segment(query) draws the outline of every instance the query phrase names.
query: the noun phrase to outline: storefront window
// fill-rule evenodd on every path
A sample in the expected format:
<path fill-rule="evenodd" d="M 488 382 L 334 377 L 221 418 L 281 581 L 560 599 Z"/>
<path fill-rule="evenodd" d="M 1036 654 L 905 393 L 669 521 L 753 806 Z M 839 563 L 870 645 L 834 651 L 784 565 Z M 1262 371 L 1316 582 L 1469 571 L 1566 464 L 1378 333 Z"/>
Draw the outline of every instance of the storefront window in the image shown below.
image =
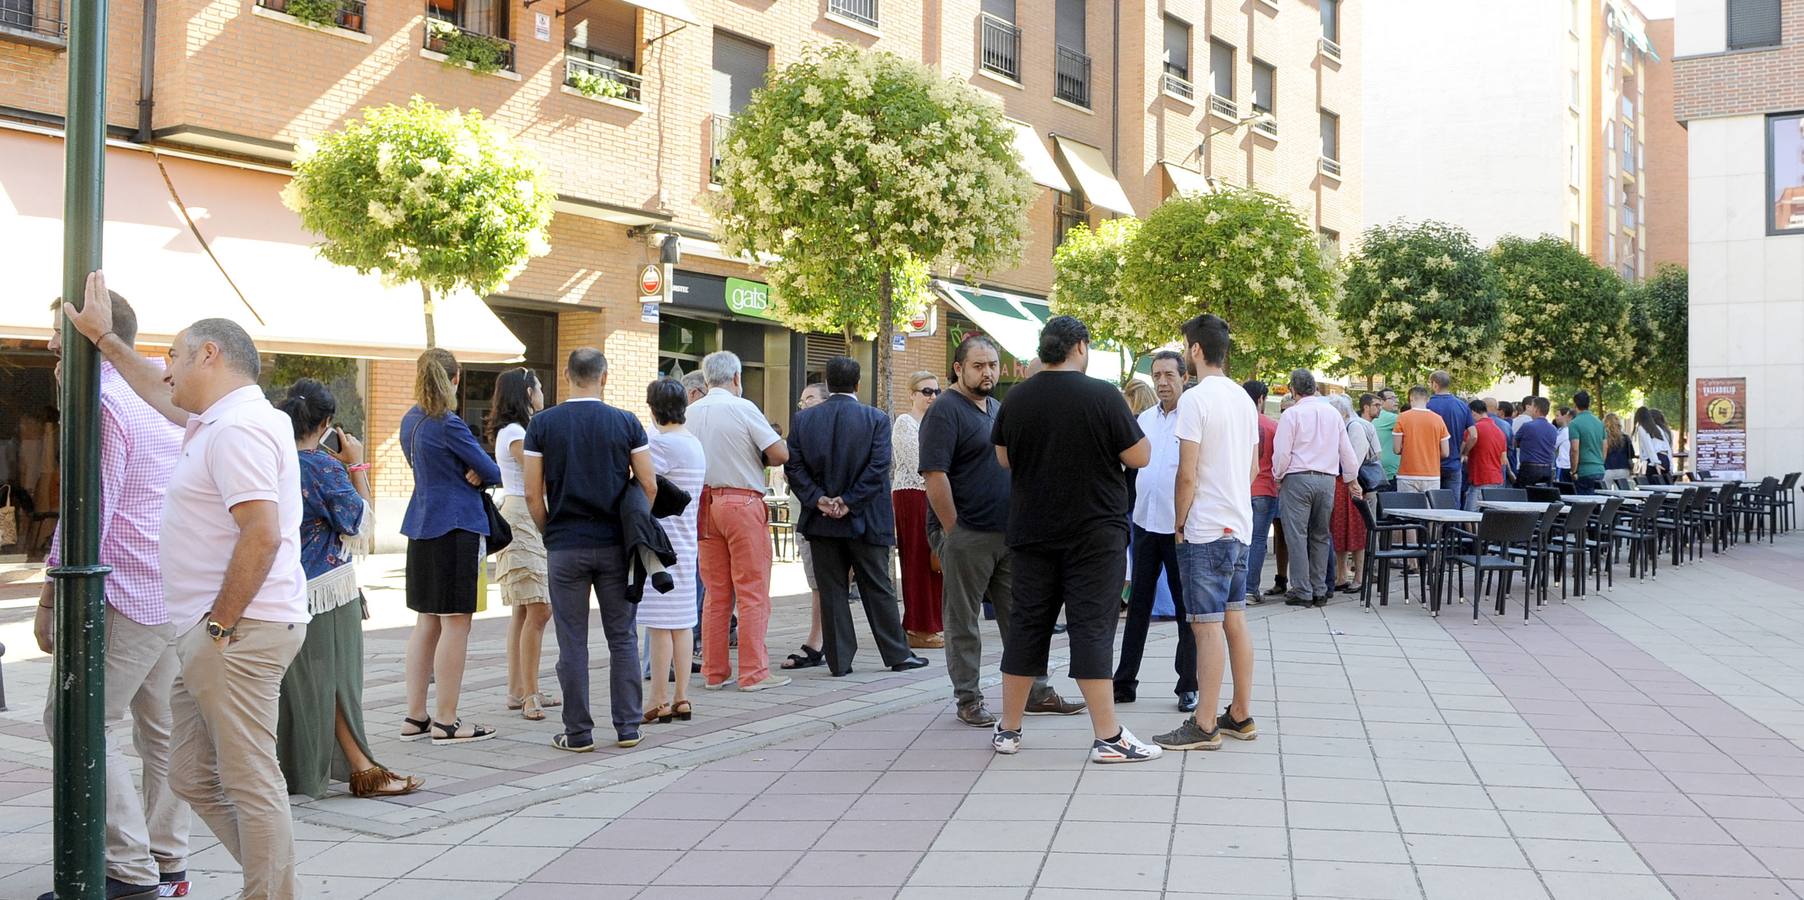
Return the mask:
<path fill-rule="evenodd" d="M 366 438 L 363 368 L 359 360 L 340 357 L 301 355 L 273 354 L 264 357 L 258 384 L 272 403 L 279 403 L 292 384 L 303 377 L 321 381 L 332 394 L 337 404 L 334 424 L 359 438 Z"/>
<path fill-rule="evenodd" d="M 1768 197 L 1770 213 L 1769 232 L 1776 234 L 1804 233 L 1804 113 L 1799 113 L 1768 118 Z"/>
<path fill-rule="evenodd" d="M 0 556 L 24 555 L 33 560 L 41 559 L 49 544 L 56 521 L 60 484 L 57 454 L 60 434 L 57 387 L 53 371 L 55 359 L 41 342 L 4 341 L 0 343 L 0 382 L 7 386 L 0 394 L 0 486 L 0 509 L 10 504 L 17 529 L 17 542 L 0 546 Z"/>
<path fill-rule="evenodd" d="M 508 369 L 524 366 L 533 370 L 541 383 L 547 407 L 557 402 L 558 373 L 562 364 L 557 357 L 557 314 L 535 310 L 491 307 L 495 314 L 524 346 L 523 362 L 504 365 L 466 365 L 460 383 L 460 414 L 487 449 L 492 450 L 482 438 L 485 433 L 485 421 L 492 402 L 497 376 Z"/>

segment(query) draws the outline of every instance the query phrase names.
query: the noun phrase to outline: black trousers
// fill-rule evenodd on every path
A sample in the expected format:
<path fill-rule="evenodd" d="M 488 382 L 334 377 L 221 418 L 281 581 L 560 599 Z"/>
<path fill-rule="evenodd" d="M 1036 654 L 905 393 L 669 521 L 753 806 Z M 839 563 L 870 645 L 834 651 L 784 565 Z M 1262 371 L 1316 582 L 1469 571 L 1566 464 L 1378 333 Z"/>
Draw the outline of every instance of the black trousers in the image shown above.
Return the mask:
<path fill-rule="evenodd" d="M 809 542 L 821 604 L 824 651 L 829 669 L 834 675 L 849 672 L 857 649 L 856 633 L 849 605 L 850 577 L 855 575 L 869 626 L 886 667 L 899 664 L 912 657 L 901 622 L 897 599 L 889 573 L 889 547 L 846 538 L 810 537 Z"/>
<path fill-rule="evenodd" d="M 1536 486 L 1551 483 L 1553 476 L 1553 471 L 1551 466 L 1543 464 L 1524 463 L 1519 466 L 1517 477 L 1517 484 L 1521 487 Z"/>
<path fill-rule="evenodd" d="M 1131 566 L 1131 588 L 1126 624 L 1118 663 L 1113 676 L 1114 690 L 1119 695 L 1132 695 L 1137 691 L 1139 672 L 1156 596 L 1157 580 L 1163 570 L 1176 610 L 1183 611 L 1182 590 L 1176 551 L 1175 535 L 1151 533 L 1134 524 L 1130 548 Z M 1179 640 L 1174 665 L 1177 678 L 1174 693 L 1197 692 L 1196 647 L 1191 627 L 1180 619 L 1177 626 Z"/>

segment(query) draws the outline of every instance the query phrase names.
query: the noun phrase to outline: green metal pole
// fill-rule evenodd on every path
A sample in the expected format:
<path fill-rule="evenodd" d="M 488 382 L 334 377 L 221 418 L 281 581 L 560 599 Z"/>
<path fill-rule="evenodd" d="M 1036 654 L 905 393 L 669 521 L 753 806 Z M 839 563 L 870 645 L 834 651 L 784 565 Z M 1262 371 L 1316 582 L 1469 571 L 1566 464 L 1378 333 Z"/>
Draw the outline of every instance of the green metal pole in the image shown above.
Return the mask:
<path fill-rule="evenodd" d="M 54 887 L 59 900 L 103 900 L 105 894 L 104 581 L 109 568 L 99 565 L 99 358 L 94 346 L 65 321 L 62 327 L 61 566 L 51 574 L 56 578 L 56 629 L 53 688 L 56 698 L 54 774 Z M 81 304 L 88 273 L 101 267 L 104 206 L 105 91 L 107 0 L 70 0 L 65 174 L 63 298 Z"/>

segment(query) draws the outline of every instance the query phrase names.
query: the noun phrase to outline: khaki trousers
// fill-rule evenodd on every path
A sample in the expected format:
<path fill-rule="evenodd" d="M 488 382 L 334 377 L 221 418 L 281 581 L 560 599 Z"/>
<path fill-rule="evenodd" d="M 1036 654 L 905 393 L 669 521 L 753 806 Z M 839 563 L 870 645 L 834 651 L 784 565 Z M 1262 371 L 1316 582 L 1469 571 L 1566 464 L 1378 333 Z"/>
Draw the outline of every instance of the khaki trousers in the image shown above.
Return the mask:
<path fill-rule="evenodd" d="M 139 624 L 107 605 L 105 619 L 105 804 L 106 875 L 130 885 L 157 884 L 161 873 L 186 870 L 191 817 L 188 805 L 174 795 L 168 782 L 172 727 L 170 696 L 178 666 L 174 645 L 175 625 L 146 626 Z M 135 786 L 123 746 L 128 727 L 143 769 L 142 791 Z M 57 697 L 53 690 L 47 698 L 44 722 L 51 741 L 55 741 L 54 719 Z"/>
<path fill-rule="evenodd" d="M 289 900 L 299 895 L 287 788 L 275 751 L 280 683 L 304 641 L 307 625 L 240 619 L 233 638 L 223 648 L 208 637 L 203 623 L 191 623 L 176 643 L 182 667 L 170 699 L 176 736 L 172 754 L 170 780 L 176 794 L 189 802 L 243 869 L 245 900 Z"/>

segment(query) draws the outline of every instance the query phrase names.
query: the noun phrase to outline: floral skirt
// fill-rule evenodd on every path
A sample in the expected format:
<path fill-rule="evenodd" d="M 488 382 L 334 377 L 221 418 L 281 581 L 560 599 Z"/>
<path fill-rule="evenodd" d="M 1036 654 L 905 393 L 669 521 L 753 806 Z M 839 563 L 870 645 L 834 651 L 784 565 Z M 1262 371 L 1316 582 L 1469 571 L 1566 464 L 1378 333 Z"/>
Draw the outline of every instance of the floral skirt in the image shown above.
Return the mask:
<path fill-rule="evenodd" d="M 529 512 L 524 496 L 507 495 L 498 509 L 513 531 L 513 540 L 496 555 L 496 576 L 503 604 L 510 606 L 549 602 L 547 566 L 547 554 L 540 533 Z"/>

